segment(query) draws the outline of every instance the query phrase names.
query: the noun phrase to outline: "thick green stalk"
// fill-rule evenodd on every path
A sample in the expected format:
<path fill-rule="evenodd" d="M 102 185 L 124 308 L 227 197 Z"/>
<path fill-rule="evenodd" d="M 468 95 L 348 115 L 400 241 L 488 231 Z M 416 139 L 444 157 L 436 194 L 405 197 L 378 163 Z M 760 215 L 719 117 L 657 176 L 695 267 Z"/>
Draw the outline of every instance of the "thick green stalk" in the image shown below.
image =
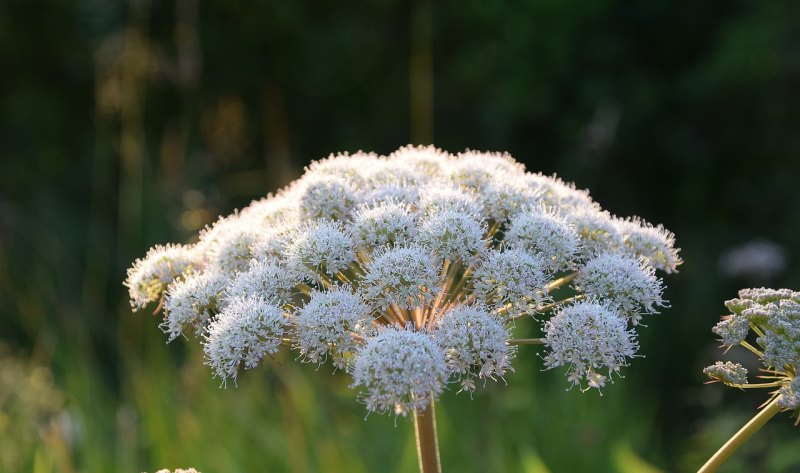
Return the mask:
<path fill-rule="evenodd" d="M 783 409 L 777 404 L 781 396 L 778 396 L 770 402 L 755 416 L 723 445 L 698 471 L 698 473 L 711 473 L 715 471 L 743 444 L 768 421 L 779 412 Z"/>
<path fill-rule="evenodd" d="M 414 412 L 414 419 L 418 456 L 420 473 L 441 473 L 441 468 L 438 445 L 435 414 L 435 406 L 432 398 L 430 405 L 423 411 L 418 410 Z"/>

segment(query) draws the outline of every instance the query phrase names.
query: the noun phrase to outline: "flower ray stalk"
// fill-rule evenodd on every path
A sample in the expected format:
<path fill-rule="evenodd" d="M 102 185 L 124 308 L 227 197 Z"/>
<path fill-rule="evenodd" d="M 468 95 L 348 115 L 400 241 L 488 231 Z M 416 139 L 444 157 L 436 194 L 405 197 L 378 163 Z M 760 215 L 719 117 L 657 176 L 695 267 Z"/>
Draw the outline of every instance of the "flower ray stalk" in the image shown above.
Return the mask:
<path fill-rule="evenodd" d="M 544 344 L 544 339 L 540 338 L 528 338 L 524 339 L 509 339 L 508 342 L 511 345 L 539 345 Z"/>

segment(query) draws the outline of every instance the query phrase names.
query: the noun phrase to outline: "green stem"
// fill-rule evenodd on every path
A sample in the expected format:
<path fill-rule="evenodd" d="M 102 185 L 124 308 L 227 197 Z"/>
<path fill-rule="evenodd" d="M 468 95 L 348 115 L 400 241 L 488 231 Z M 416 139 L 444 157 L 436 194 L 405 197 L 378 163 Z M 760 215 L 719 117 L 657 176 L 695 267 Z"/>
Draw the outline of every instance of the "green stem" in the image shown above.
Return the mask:
<path fill-rule="evenodd" d="M 511 321 L 531 316 L 532 318 L 536 314 L 543 314 L 561 306 L 573 302 L 577 302 L 585 299 L 586 297 L 583 293 L 575 296 L 551 303 L 534 309 L 532 314 L 526 313 L 521 313 L 508 318 Z M 513 304 L 509 303 L 496 310 L 499 315 L 506 315 Z"/>
<path fill-rule="evenodd" d="M 585 299 L 587 295 L 583 294 L 579 294 L 574 296 L 542 306 L 536 309 L 534 313 L 544 313 L 546 312 L 567 304 L 571 302 L 577 302 Z"/>
<path fill-rule="evenodd" d="M 754 347 L 747 342 L 746 341 L 742 341 L 741 343 L 740 341 L 740 345 L 747 349 L 756 355 L 756 356 L 761 357 L 763 356 L 763 353 L 759 350 Z"/>
<path fill-rule="evenodd" d="M 785 380 L 778 381 L 767 383 L 742 384 L 729 384 L 729 386 L 741 389 L 761 389 L 773 387 L 779 387 L 785 385 Z"/>
<path fill-rule="evenodd" d="M 544 339 L 540 338 L 527 338 L 523 339 L 509 339 L 507 344 L 514 345 L 538 345 L 544 343 Z"/>
<path fill-rule="evenodd" d="M 698 473 L 712 473 L 720 466 L 743 444 L 768 421 L 783 409 L 777 404 L 782 396 L 777 396 L 771 401 L 765 407 L 723 445 L 698 471 Z"/>
<path fill-rule="evenodd" d="M 414 421 L 420 473 L 441 473 L 441 468 L 437 438 L 434 401 L 431 399 L 430 405 L 422 411 L 418 410 L 414 411 Z"/>

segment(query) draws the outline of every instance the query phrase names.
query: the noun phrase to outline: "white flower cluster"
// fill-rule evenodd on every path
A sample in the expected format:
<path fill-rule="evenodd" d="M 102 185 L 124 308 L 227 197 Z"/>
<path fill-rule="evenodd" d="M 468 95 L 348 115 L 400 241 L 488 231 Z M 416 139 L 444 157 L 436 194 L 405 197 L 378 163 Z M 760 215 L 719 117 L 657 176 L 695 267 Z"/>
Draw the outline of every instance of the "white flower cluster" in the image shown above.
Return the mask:
<path fill-rule="evenodd" d="M 131 306 L 136 310 L 141 309 L 151 303 L 159 300 L 168 284 L 177 278 L 183 276 L 192 269 L 194 257 L 194 248 L 175 245 L 157 245 L 149 250 L 144 258 L 135 260 L 133 267 L 128 269 L 125 285 L 129 290 Z"/>
<path fill-rule="evenodd" d="M 566 366 L 571 383 L 601 388 L 610 373 L 616 373 L 637 352 L 634 327 L 640 317 L 666 305 L 656 270 L 672 273 L 681 262 L 671 232 L 635 218 L 619 219 L 602 210 L 587 193 L 556 178 L 528 173 L 508 155 L 468 151 L 454 156 L 434 148 L 408 146 L 386 156 L 364 153 L 333 156 L 311 164 L 303 176 L 286 188 L 214 223 L 200 234 L 196 245 L 157 246 L 134 264 L 126 281 L 135 310 L 162 300 L 165 318 L 161 326 L 171 340 L 183 334 L 200 334 L 209 367 L 224 380 L 235 379 L 240 368 L 252 368 L 283 346 L 296 349 L 302 361 L 320 364 L 328 359 L 351 374 L 369 410 L 405 413 L 424 406 L 451 382 L 472 393 L 477 381 L 502 378 L 510 371 L 517 344 L 547 344 L 547 367 Z M 544 324 L 545 339 L 512 339 L 511 331 L 525 328 L 513 321 L 525 318 L 542 321 L 553 311 L 557 314 Z"/>
<path fill-rule="evenodd" d="M 587 261 L 575 280 L 576 286 L 586 294 L 609 301 L 620 309 L 622 313 L 630 316 L 634 324 L 638 324 L 640 313 L 654 313 L 657 306 L 663 306 L 665 301 L 661 298 L 662 284 L 655 276 L 655 270 L 646 264 L 645 260 L 630 256 L 604 252 L 594 256 Z"/>
<path fill-rule="evenodd" d="M 476 376 L 481 379 L 503 377 L 506 371 L 511 369 L 510 363 L 515 347 L 508 345 L 509 331 L 500 318 L 481 306 L 458 306 L 450 310 L 437 320 L 433 336 L 444 353 L 449 371 L 459 378 L 463 390 L 474 391 L 476 387 L 474 380 Z"/>
<path fill-rule="evenodd" d="M 209 364 L 216 375 L 226 380 L 230 378 L 236 379 L 239 365 L 243 364 L 245 368 L 252 368 L 258 365 L 265 356 L 275 353 L 282 342 L 287 320 L 283 317 L 281 309 L 257 296 L 248 297 L 234 300 L 222 310 L 219 314 L 208 326 L 204 349 Z"/>
<path fill-rule="evenodd" d="M 369 339 L 356 358 L 352 368 L 353 386 L 363 386 L 366 392 L 362 398 L 369 410 L 379 412 L 393 411 L 400 416 L 416 409 L 423 409 L 427 407 L 433 396 L 437 396 L 442 390 L 446 381 L 446 365 L 444 356 L 431 337 L 422 332 L 391 327 L 381 331 L 377 336 Z"/>
<path fill-rule="evenodd" d="M 725 347 L 741 345 L 758 356 L 765 370 L 770 373 L 775 381 L 764 384 L 764 387 L 776 387 L 780 388 L 773 394 L 781 396 L 777 404 L 787 409 L 800 409 L 800 381 L 798 381 L 798 369 L 800 365 L 800 292 L 786 289 L 753 288 L 739 291 L 738 297 L 724 303 L 732 314 L 726 316 L 712 329 Z M 714 380 L 730 385 L 746 384 L 746 370 L 727 362 L 723 364 L 718 362 L 703 371 Z"/>
<path fill-rule="evenodd" d="M 578 385 L 585 379 L 589 388 L 602 388 L 607 380 L 613 381 L 612 375 L 627 365 L 627 359 L 635 356 L 638 349 L 635 332 L 629 328 L 626 320 L 607 304 L 588 299 L 563 308 L 544 324 L 545 337 L 544 342 L 552 351 L 544 357 L 545 365 L 549 368 L 568 365 L 568 379 L 573 386 Z M 608 376 L 598 373 L 600 369 L 606 370 Z"/>
<path fill-rule="evenodd" d="M 378 250 L 372 260 L 367 263 L 362 281 L 366 297 L 378 310 L 386 310 L 390 308 L 411 309 L 427 305 L 434 299 L 434 293 L 439 291 L 439 279 L 435 266 L 434 259 L 429 251 L 417 246 L 408 246 Z"/>
<path fill-rule="evenodd" d="M 190 273 L 183 279 L 175 281 L 166 295 L 164 306 L 166 315 L 161 327 L 168 336 L 170 341 L 180 336 L 187 327 L 193 327 L 193 331 L 198 335 L 202 334 L 208 322 L 221 306 L 223 301 L 226 279 L 220 277 L 220 273 L 212 272 L 203 272 L 201 273 Z"/>
<path fill-rule="evenodd" d="M 546 285 L 549 281 L 548 263 L 539 255 L 522 250 L 514 249 L 507 249 L 503 251 L 491 250 L 475 272 L 474 292 L 479 300 L 491 302 L 496 305 L 507 307 L 508 314 L 517 315 L 527 313 L 535 313 L 536 304 L 550 297 L 546 291 Z"/>
<path fill-rule="evenodd" d="M 324 292 L 312 291 L 309 302 L 297 310 L 293 325 L 293 341 L 296 348 L 310 362 L 323 363 L 330 352 L 334 357 L 334 366 L 344 369 L 346 357 L 355 353 L 359 347 L 357 341 L 374 333 L 370 308 L 363 300 L 359 293 L 353 293 L 346 287 L 338 287 Z"/>

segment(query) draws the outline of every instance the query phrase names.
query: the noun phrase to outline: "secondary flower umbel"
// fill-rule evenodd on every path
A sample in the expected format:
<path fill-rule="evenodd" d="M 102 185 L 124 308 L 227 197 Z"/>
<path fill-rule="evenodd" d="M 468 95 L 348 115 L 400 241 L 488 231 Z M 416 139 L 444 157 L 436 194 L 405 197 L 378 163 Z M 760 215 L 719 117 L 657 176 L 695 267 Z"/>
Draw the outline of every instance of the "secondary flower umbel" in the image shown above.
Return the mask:
<path fill-rule="evenodd" d="M 681 262 L 671 232 L 636 218 L 620 219 L 602 210 L 587 193 L 556 178 L 529 173 L 508 155 L 468 151 L 454 156 L 432 147 L 408 147 L 385 157 L 366 153 L 333 156 L 310 165 L 303 177 L 281 191 L 216 222 L 200 234 L 197 244 L 155 247 L 129 270 L 127 282 L 134 310 L 163 299 L 164 320 L 161 326 L 171 340 L 180 335 L 199 335 L 214 375 L 235 381 L 241 368 L 252 368 L 280 349 L 296 349 L 301 361 L 320 364 L 328 361 L 350 373 L 369 411 L 405 413 L 426 408 L 450 382 L 469 392 L 490 380 L 504 379 L 519 345 L 544 344 L 546 368 L 565 366 L 571 385 L 601 388 L 637 354 L 636 331 L 640 318 L 666 305 L 656 269 L 671 274 Z M 513 338 L 512 332 L 538 332 L 543 338 Z M 534 319 L 534 326 L 513 322 Z"/>
<path fill-rule="evenodd" d="M 732 313 L 724 317 L 712 330 L 720 337 L 721 344 L 727 348 L 739 345 L 756 355 L 762 363 L 765 382 L 749 384 L 747 377 L 747 369 L 737 363 L 727 362 L 718 362 L 704 369 L 704 373 L 712 380 L 734 387 L 743 388 L 774 388 L 771 398 L 780 409 L 794 410 L 800 424 L 800 382 L 798 376 L 798 367 L 800 367 L 800 292 L 784 289 L 741 289 L 738 298 L 730 300 L 724 304 Z"/>
<path fill-rule="evenodd" d="M 800 364 L 800 292 L 784 289 L 741 289 L 738 298 L 730 300 L 725 303 L 731 314 L 723 317 L 713 330 L 720 338 L 726 350 L 739 345 L 756 355 L 762 363 L 762 382 L 748 383 L 748 370 L 738 363 L 718 362 L 705 368 L 704 372 L 712 381 L 743 389 L 757 388 L 773 389 L 770 399 L 763 404 L 760 411 L 725 443 L 697 472 L 702 473 L 712 473 L 757 431 L 779 412 L 789 410 L 798 418 L 796 425 L 800 423 L 800 381 L 797 375 Z"/>

